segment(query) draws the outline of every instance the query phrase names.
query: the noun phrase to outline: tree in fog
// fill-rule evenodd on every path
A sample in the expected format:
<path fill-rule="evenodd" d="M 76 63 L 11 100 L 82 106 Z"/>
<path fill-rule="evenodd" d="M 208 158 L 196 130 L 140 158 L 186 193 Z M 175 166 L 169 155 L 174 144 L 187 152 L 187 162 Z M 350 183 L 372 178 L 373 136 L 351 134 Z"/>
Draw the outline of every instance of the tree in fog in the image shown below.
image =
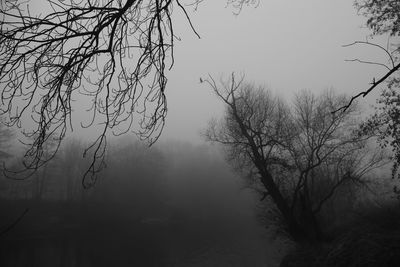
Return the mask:
<path fill-rule="evenodd" d="M 188 7 L 196 8 L 203 0 L 190 0 L 181 2 L 177 0 L 76 1 L 46 0 L 39 4 L 28 1 L 5 0 L 0 2 L 0 81 L 2 88 L 0 114 L 8 114 L 8 125 L 20 125 L 25 115 L 31 116 L 35 124 L 33 129 L 25 134 L 36 137 L 25 157 L 32 158 L 24 168 L 34 170 L 43 165 L 43 156 L 38 152 L 51 139 L 61 142 L 68 131 L 73 129 L 73 111 L 82 103 L 74 104 L 75 99 L 85 100 L 90 103 L 88 109 L 92 117 L 80 122 L 83 127 L 89 127 L 100 124 L 99 133 L 85 150 L 84 156 L 91 156 L 91 163 L 85 173 L 84 178 L 94 178 L 95 174 L 106 166 L 104 160 L 108 133 L 121 134 L 131 131 L 152 143 L 157 140 L 164 126 L 167 109 L 165 92 L 167 83 L 167 71 L 174 66 L 174 43 L 180 40 L 174 29 L 173 12 L 181 12 L 187 19 L 187 25 L 198 36 L 187 12 Z M 239 12 L 244 5 L 257 5 L 258 1 L 250 0 L 227 0 Z M 84 185 L 90 186 L 95 180 L 85 179 Z"/>
<path fill-rule="evenodd" d="M 39 151 L 33 151 L 31 150 L 27 152 L 40 154 L 41 161 L 37 163 L 45 165 L 39 170 L 34 172 L 34 184 L 35 192 L 34 194 L 38 200 L 43 200 L 46 194 L 49 190 L 52 191 L 57 187 L 57 183 L 59 182 L 56 178 L 60 176 L 59 162 L 56 160 L 58 157 L 54 151 L 58 151 L 58 144 L 56 140 L 47 140 L 43 145 Z M 33 157 L 27 158 L 25 157 L 23 161 L 24 166 L 28 165 L 32 162 L 28 161 Z M 30 137 L 31 142 L 35 142 L 36 138 L 34 136 Z M 46 162 L 50 160 L 50 159 L 54 159 L 48 164 L 43 164 Z"/>
<path fill-rule="evenodd" d="M 82 189 L 80 177 L 81 173 L 84 169 L 84 164 L 88 162 L 83 161 L 81 153 L 83 146 L 82 142 L 77 139 L 70 139 L 63 144 L 65 144 L 60 154 L 59 160 L 59 168 L 61 173 L 60 175 L 63 179 L 61 186 L 65 194 L 65 198 L 69 201 L 78 200 L 79 194 Z"/>
<path fill-rule="evenodd" d="M 102 174 L 101 178 L 96 186 L 96 195 L 102 198 L 108 199 L 117 203 L 123 207 L 135 216 L 140 217 L 145 217 L 146 213 L 157 212 L 163 205 L 166 201 L 165 196 L 166 185 L 165 172 L 165 159 L 161 152 L 154 147 L 149 148 L 138 141 L 134 141 L 127 136 L 118 139 L 114 146 L 110 146 L 107 158 L 107 168 Z"/>
<path fill-rule="evenodd" d="M 349 107 L 346 111 L 339 113 L 331 112 L 347 103 L 348 99 L 331 91 L 327 91 L 318 96 L 306 91 L 300 92 L 295 98 L 294 104 L 290 106 L 264 88 L 245 83 L 242 77 L 238 81 L 233 74 L 229 81 L 217 84 L 212 77 L 206 80 L 217 96 L 225 105 L 225 114 L 221 121 L 213 120 L 205 133 L 207 140 L 222 144 L 225 149 L 228 160 L 258 186 L 262 188 L 265 197 L 270 196 L 287 228 L 287 232 L 296 240 L 306 239 L 315 240 L 323 238 L 320 215 L 325 205 L 342 186 L 353 184 L 362 184 L 365 176 L 369 171 L 382 165 L 383 155 L 378 151 L 371 153 L 368 149 L 368 137 L 360 138 L 354 133 L 358 126 L 356 122 L 357 110 L 355 106 Z"/>
<path fill-rule="evenodd" d="M 133 122 L 138 124 L 135 131 L 141 138 L 148 139 L 152 142 L 158 138 L 165 122 L 166 110 L 165 90 L 167 82 L 166 71 L 172 67 L 174 62 L 174 43 L 178 38 L 173 29 L 172 13 L 174 9 L 182 11 L 188 19 L 188 26 L 193 28 L 185 8 L 179 1 L 167 1 L 163 0 L 139 1 L 44 1 L 48 5 L 40 7 L 40 11 L 29 6 L 29 2 L 7 0 L 0 3 L 0 49 L 2 56 L 0 60 L 0 83 L 3 87 L 1 97 L 2 103 L 1 112 L 8 115 L 10 125 L 20 124 L 23 116 L 32 111 L 32 117 L 36 127 L 28 134 L 36 138 L 30 147 L 32 151 L 39 151 L 51 139 L 61 142 L 67 131 L 72 129 L 72 112 L 74 108 L 74 99 L 87 98 L 91 103 L 90 111 L 93 117 L 82 125 L 87 128 L 101 121 L 101 128 L 98 136 L 87 150 L 91 150 L 92 163 L 86 173 L 91 176 L 104 167 L 104 160 L 107 132 L 112 131 L 118 134 L 124 133 L 130 130 Z M 25 168 L 32 169 L 40 168 L 43 157 L 38 153 L 28 153 L 24 156 L 33 158 Z"/>
<path fill-rule="evenodd" d="M 2 163 L 6 159 L 12 156 L 10 153 L 10 148 L 13 142 L 15 137 L 15 133 L 13 129 L 8 127 L 4 123 L 4 118 L 0 117 L 0 160 Z"/>
<path fill-rule="evenodd" d="M 0 116 L 0 162 L 2 169 L 6 165 L 6 161 L 14 156 L 10 150 L 10 146 L 14 141 L 15 136 L 15 132 L 10 128 L 5 125 L 4 126 L 3 120 Z M 9 189 L 10 185 L 9 181 L 6 181 L 2 171 L 0 174 L 0 195 L 5 194 L 3 196 L 8 193 Z"/>

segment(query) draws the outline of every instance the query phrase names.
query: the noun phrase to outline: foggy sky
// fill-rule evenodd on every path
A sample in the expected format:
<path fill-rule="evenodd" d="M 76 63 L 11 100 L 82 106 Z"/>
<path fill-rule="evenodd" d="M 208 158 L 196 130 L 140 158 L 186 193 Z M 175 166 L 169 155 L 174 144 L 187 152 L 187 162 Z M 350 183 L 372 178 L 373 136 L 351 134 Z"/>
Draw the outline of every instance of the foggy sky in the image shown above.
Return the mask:
<path fill-rule="evenodd" d="M 218 80 L 221 75 L 228 76 L 231 72 L 244 73 L 247 81 L 263 85 L 289 100 L 297 90 L 306 89 L 316 92 L 332 87 L 341 92 L 352 94 L 367 89 L 373 77 L 379 77 L 385 71 L 375 66 L 346 62 L 345 59 L 359 59 L 385 62 L 385 55 L 376 49 L 359 47 L 343 48 L 342 45 L 364 39 L 372 33 L 364 27 L 366 19 L 357 13 L 353 5 L 353 1 L 345 0 L 308 0 L 300 1 L 278 0 L 263 0 L 258 7 L 244 7 L 239 15 L 234 15 L 234 9 L 226 4 L 227 0 L 203 1 L 195 11 L 193 7 L 187 7 L 188 14 L 201 39 L 198 39 L 180 9 L 176 8 L 173 15 L 174 33 L 182 39 L 175 42 L 175 64 L 171 71 L 167 71 L 168 82 L 166 91 L 168 108 L 167 122 L 160 141 L 176 140 L 195 143 L 205 142 L 199 133 L 206 128 L 208 121 L 213 117 L 221 117 L 224 105 L 213 95 L 211 90 L 205 83 L 200 84 L 199 79 L 209 74 Z M 72 135 L 79 135 L 91 141 L 99 134 L 97 127 L 83 130 L 76 126 Z M 376 90 L 362 103 L 373 104 L 380 90 Z M 71 116 L 79 126 L 83 115 L 76 112 Z M 41 10 L 43 6 L 35 2 L 34 9 Z M 381 44 L 386 40 L 378 40 Z"/>
<path fill-rule="evenodd" d="M 210 74 L 217 78 L 221 75 L 228 75 L 232 72 L 240 73 L 244 72 L 248 81 L 265 85 L 280 95 L 289 99 L 299 89 L 308 89 L 316 92 L 330 87 L 349 94 L 353 94 L 368 87 L 373 77 L 381 75 L 383 70 L 375 66 L 346 62 L 344 59 L 385 60 L 383 53 L 374 49 L 361 47 L 345 48 L 341 46 L 359 40 L 364 40 L 372 33 L 364 27 L 366 19 L 357 13 L 351 0 L 317 0 L 297 1 L 263 0 L 257 8 L 247 7 L 236 17 L 231 7 L 226 7 L 226 1 L 206 1 L 201 4 L 196 12 L 189 11 L 193 24 L 200 35 L 200 41 L 191 31 L 182 14 L 176 9 L 175 31 L 183 40 L 176 43 L 174 68 L 168 75 L 169 80 L 166 92 L 168 99 L 168 111 L 167 124 L 160 140 L 178 139 L 194 142 L 202 142 L 199 131 L 205 128 L 210 117 L 220 117 L 223 106 L 213 94 L 210 88 L 199 82 L 199 77 L 205 77 Z M 379 90 L 360 103 L 367 106 L 374 103 Z"/>

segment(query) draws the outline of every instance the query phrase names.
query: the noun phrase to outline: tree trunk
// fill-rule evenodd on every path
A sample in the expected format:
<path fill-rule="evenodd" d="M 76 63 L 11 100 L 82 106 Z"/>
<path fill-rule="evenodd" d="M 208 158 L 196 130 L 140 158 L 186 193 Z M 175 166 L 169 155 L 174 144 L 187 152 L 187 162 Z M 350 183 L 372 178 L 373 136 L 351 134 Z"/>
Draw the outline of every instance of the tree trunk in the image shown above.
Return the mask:
<path fill-rule="evenodd" d="M 277 187 L 271 176 L 269 172 L 263 171 L 261 174 L 261 181 L 279 210 L 285 221 L 287 225 L 289 233 L 295 241 L 300 241 L 307 237 L 304 231 L 300 226 L 291 210 L 286 201 Z"/>
<path fill-rule="evenodd" d="M 306 234 L 308 242 L 312 242 L 321 241 L 323 238 L 322 232 L 320 226 L 316 217 L 314 213 L 313 214 L 312 206 L 309 195 L 308 190 L 307 184 L 305 184 L 304 187 L 303 191 L 300 195 L 300 203 L 301 207 L 299 217 L 302 219 L 300 219 L 302 227 L 304 230 Z"/>
<path fill-rule="evenodd" d="M 261 181 L 264 186 L 279 210 L 288 227 L 288 232 L 295 241 L 304 241 L 308 239 L 308 234 L 306 230 L 300 225 L 298 221 L 273 179 L 272 175 L 267 169 L 265 163 L 265 158 L 259 153 L 259 148 L 252 137 L 248 132 L 246 127 L 238 114 L 236 107 L 234 103 L 231 107 L 236 120 L 244 137 L 246 138 L 250 146 L 252 152 L 253 158 L 252 160 L 259 172 L 261 176 Z"/>

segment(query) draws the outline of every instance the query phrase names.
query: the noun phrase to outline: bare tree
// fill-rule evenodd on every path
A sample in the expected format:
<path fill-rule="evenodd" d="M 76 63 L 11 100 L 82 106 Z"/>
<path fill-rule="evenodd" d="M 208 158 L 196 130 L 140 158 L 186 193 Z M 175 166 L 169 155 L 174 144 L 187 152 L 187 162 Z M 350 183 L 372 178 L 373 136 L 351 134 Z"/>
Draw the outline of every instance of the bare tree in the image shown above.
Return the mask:
<path fill-rule="evenodd" d="M 318 221 L 318 216 L 326 202 L 330 201 L 340 187 L 351 185 L 364 185 L 365 174 L 388 163 L 385 151 L 371 149 L 369 145 L 370 134 L 360 137 L 357 133 L 359 126 L 359 113 L 356 105 L 351 106 L 344 112 L 337 114 L 331 112 L 349 101 L 344 95 L 336 95 L 331 89 L 317 96 L 307 91 L 301 91 L 295 98 L 293 111 L 293 121 L 291 129 L 295 134 L 288 145 L 288 149 L 296 169 L 294 179 L 295 183 L 290 186 L 291 209 L 302 209 L 296 212 L 302 214 L 305 225 L 314 228 L 319 236 L 321 231 Z"/>
<path fill-rule="evenodd" d="M 174 44 L 179 38 L 174 31 L 172 14 L 175 9 L 180 10 L 187 19 L 188 25 L 198 37 L 187 12 L 188 7 L 196 8 L 204 0 L 188 0 L 185 4 L 178 0 L 127 0 L 107 1 L 47 0 L 41 2 L 40 12 L 30 7 L 30 1 L 5 0 L 0 2 L 0 81 L 2 87 L 0 113 L 8 115 L 8 125 L 20 125 L 28 113 L 34 122 L 34 129 L 24 132 L 27 137 L 34 137 L 25 155 L 25 163 L 23 171 L 33 171 L 50 161 L 43 156 L 42 145 L 51 140 L 56 140 L 58 144 L 51 157 L 58 152 L 61 142 L 68 130 L 73 130 L 73 110 L 84 101 L 91 103 L 88 109 L 92 117 L 86 122 L 80 121 L 83 127 L 99 126 L 99 133 L 91 144 L 85 150 L 83 155 L 91 157 L 91 163 L 84 175 L 83 183 L 85 187 L 94 183 L 96 173 L 105 167 L 105 158 L 108 132 L 117 135 L 132 131 L 152 145 L 158 138 L 164 126 L 167 109 L 165 91 L 167 83 L 166 71 L 174 66 Z M 239 13 L 243 6 L 258 6 L 258 0 L 227 0 L 227 4 L 234 8 L 235 13 Z"/>
<path fill-rule="evenodd" d="M 227 110 L 222 121 L 212 121 L 204 136 L 210 141 L 224 145 L 228 160 L 257 184 L 258 188 L 263 188 L 264 199 L 268 195 L 276 206 L 287 227 L 288 233 L 296 240 L 314 240 L 323 238 L 318 217 L 326 202 L 334 196 L 338 188 L 350 184 L 362 184 L 364 176 L 371 170 L 384 164 L 383 155 L 378 151 L 369 155 L 367 144 L 368 136 L 363 139 L 352 133 L 358 126 L 353 119 L 357 115 L 355 106 L 337 115 L 331 112 L 349 100 L 342 96 L 337 96 L 330 91 L 318 97 L 305 91 L 297 95 L 293 108 L 263 88 L 244 83 L 243 77 L 237 80 L 233 73 L 231 79 L 218 85 L 211 76 L 205 81 L 225 104 Z"/>
<path fill-rule="evenodd" d="M 8 115 L 8 125 L 20 125 L 25 115 L 31 113 L 31 118 L 35 125 L 34 130 L 24 132 L 29 137 L 34 137 L 25 156 L 25 170 L 35 170 L 49 160 L 43 158 L 42 146 L 50 140 L 56 140 L 58 145 L 53 154 L 57 153 L 61 141 L 68 130 L 72 130 L 72 112 L 74 108 L 74 100 L 87 98 L 92 102 L 88 110 L 92 116 L 87 123 L 82 123 L 83 127 L 89 127 L 99 123 L 101 128 L 99 135 L 85 151 L 85 155 L 91 150 L 92 163 L 84 175 L 91 178 L 104 167 L 104 160 L 107 133 L 122 134 L 130 130 L 133 124 L 137 122 L 137 128 L 132 130 L 143 139 L 155 142 L 161 133 L 167 112 L 165 92 L 167 82 L 166 71 L 174 65 L 174 43 L 178 38 L 173 29 L 172 13 L 175 8 L 181 10 L 188 20 L 190 26 L 196 34 L 184 6 L 177 0 L 76 1 L 46 0 L 47 6 L 35 13 L 28 1 L 4 0 L 0 5 L 0 83 L 2 87 L 1 100 L 1 113 Z M 84 181 L 85 186 L 90 185 L 91 181 Z"/>

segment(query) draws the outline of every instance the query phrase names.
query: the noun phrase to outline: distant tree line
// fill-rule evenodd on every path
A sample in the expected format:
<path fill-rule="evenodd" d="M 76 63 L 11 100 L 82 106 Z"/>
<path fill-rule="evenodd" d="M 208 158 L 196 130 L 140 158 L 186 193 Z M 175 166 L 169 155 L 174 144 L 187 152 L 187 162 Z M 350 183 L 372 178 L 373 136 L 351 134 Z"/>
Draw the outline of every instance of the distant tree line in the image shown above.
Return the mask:
<path fill-rule="evenodd" d="M 82 187 L 81 174 L 85 169 L 87 162 L 83 161 L 79 152 L 85 144 L 75 139 L 68 140 L 54 159 L 29 178 L 21 180 L 10 179 L 4 176 L 0 176 L 0 199 L 5 203 L 9 201 L 19 201 L 29 207 L 35 202 L 44 203 L 62 203 L 71 204 L 77 207 L 96 204 L 103 209 L 110 212 L 117 207 L 122 215 L 137 220 L 144 218 L 162 218 L 170 220 L 179 220 L 183 218 L 199 221 L 208 220 L 216 220 L 224 216 L 231 216 L 239 210 L 244 210 L 243 206 L 248 205 L 237 196 L 242 193 L 238 191 L 237 179 L 227 167 L 219 154 L 205 146 L 195 146 L 177 142 L 169 144 L 162 144 L 150 148 L 138 141 L 125 137 L 113 141 L 107 155 L 107 167 L 98 178 L 95 186 L 87 190 Z M 17 158 L 14 164 L 21 164 Z"/>

